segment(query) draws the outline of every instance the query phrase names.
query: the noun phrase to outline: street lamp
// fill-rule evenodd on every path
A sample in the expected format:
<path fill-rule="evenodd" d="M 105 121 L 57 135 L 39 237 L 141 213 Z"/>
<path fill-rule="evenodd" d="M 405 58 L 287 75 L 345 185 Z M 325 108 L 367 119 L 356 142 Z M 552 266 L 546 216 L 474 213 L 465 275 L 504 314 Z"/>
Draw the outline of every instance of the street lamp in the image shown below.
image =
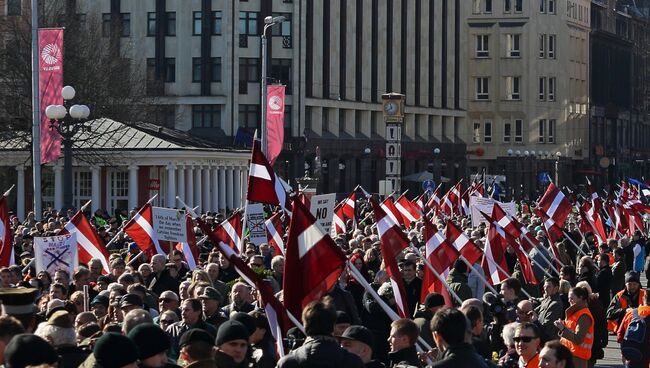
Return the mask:
<path fill-rule="evenodd" d="M 559 178 L 560 180 L 560 161 L 562 154 L 559 150 L 555 154 L 556 158 L 555 165 L 555 182 L 556 186 L 560 187 L 561 184 Z"/>
<path fill-rule="evenodd" d="M 72 177 L 72 147 L 74 142 L 73 137 L 81 130 L 85 130 L 90 131 L 90 127 L 84 125 L 90 113 L 88 106 L 75 104 L 66 109 L 67 102 L 75 97 L 76 92 L 72 86 L 66 86 L 61 90 L 61 95 L 64 100 L 64 105 L 49 105 L 44 112 L 50 121 L 50 129 L 54 129 L 60 134 L 63 139 L 64 149 L 64 184 L 63 182 L 64 197 L 63 210 L 67 210 L 73 208 L 72 201 L 73 203 L 72 192 L 73 188 Z"/>
<path fill-rule="evenodd" d="M 441 151 L 440 149 L 436 147 L 433 151 L 434 157 L 434 168 L 433 173 L 434 181 L 438 186 L 441 182 L 441 173 L 440 156 L 439 158 Z"/>
<path fill-rule="evenodd" d="M 267 87 L 267 44 L 266 33 L 269 28 L 276 24 L 283 23 L 287 17 L 281 16 L 272 17 L 271 15 L 264 18 L 264 23 L 265 23 L 261 37 L 262 53 L 261 89 L 261 141 L 262 151 L 266 156 L 267 152 L 267 144 L 266 111 Z"/>

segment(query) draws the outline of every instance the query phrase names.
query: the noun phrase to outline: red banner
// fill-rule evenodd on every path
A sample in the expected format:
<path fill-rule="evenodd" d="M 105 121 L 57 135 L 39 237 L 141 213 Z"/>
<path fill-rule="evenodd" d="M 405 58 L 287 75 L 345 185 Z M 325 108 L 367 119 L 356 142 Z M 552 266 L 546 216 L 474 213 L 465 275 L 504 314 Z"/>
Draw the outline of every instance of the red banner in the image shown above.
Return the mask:
<path fill-rule="evenodd" d="M 267 88 L 267 159 L 272 166 L 282 150 L 284 139 L 284 115 L 285 85 L 269 85 Z"/>
<path fill-rule="evenodd" d="M 40 124 L 40 138 L 41 160 L 42 164 L 58 160 L 61 154 L 61 136 L 54 130 L 50 129 L 49 120 L 45 114 L 45 109 L 50 105 L 63 105 L 63 99 L 61 96 L 61 91 L 63 87 L 63 34 L 64 30 L 61 28 L 54 28 L 50 29 L 39 29 L 38 33 L 39 43 L 39 90 L 40 112 L 41 121 Z"/>

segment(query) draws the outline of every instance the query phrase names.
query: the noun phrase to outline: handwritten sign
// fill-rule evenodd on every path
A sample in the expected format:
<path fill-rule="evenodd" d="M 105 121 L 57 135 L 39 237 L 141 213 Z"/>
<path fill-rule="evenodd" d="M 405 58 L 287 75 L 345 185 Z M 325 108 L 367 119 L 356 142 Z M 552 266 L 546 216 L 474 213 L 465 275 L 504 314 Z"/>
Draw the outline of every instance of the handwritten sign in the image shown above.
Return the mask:
<path fill-rule="evenodd" d="M 512 216 L 516 216 L 516 207 L 514 202 L 500 202 L 490 198 L 485 198 L 474 196 L 470 196 L 470 206 L 472 218 L 472 226 L 477 226 L 482 223 L 487 224 L 487 220 L 481 215 L 479 211 L 481 211 L 488 215 L 492 215 L 493 204 L 498 203 L 508 215 Z"/>
<path fill-rule="evenodd" d="M 265 222 L 263 205 L 259 203 L 248 204 L 247 211 L 247 227 L 249 231 L 249 241 L 254 244 L 258 246 L 263 243 L 267 243 L 267 237 L 266 230 L 264 222 Z"/>
<path fill-rule="evenodd" d="M 66 235 L 47 237 L 34 237 L 35 264 L 37 272 L 46 271 L 51 275 L 60 270 L 64 270 L 71 275 L 78 266 L 76 233 L 66 234 Z"/>
<path fill-rule="evenodd" d="M 187 242 L 187 225 L 185 217 L 185 210 L 182 210 L 158 207 L 153 207 L 153 228 L 159 240 L 174 242 Z"/>
<path fill-rule="evenodd" d="M 335 203 L 335 199 L 336 195 L 334 192 L 329 194 L 325 194 L 313 196 L 311 199 L 311 205 L 310 210 L 316 219 L 316 221 L 320 226 L 322 230 L 326 233 L 330 233 L 330 230 L 333 217 L 333 211 Z"/>

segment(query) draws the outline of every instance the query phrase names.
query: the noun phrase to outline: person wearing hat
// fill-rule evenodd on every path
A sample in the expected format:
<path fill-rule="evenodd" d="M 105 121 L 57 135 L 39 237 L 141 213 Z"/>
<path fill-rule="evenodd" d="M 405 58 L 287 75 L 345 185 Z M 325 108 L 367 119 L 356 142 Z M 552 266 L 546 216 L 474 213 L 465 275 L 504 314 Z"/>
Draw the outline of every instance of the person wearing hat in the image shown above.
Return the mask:
<path fill-rule="evenodd" d="M 34 303 L 38 290 L 34 288 L 24 288 L 4 288 L 0 289 L 0 300 L 2 303 L 2 315 L 11 315 L 20 321 L 26 332 L 30 333 L 33 332 L 36 326 L 35 313 L 36 312 Z"/>
<path fill-rule="evenodd" d="M 134 342 L 129 338 L 117 333 L 104 333 L 97 341 L 93 349 L 93 353 L 80 367 L 99 368 L 138 368 L 137 362 L 139 358 L 138 352 L 138 348 Z"/>
<path fill-rule="evenodd" d="M 215 288 L 211 287 L 206 287 L 201 295 L 198 297 L 201 301 L 203 308 L 203 317 L 206 323 L 212 324 L 216 329 L 224 322 L 228 319 L 223 314 L 220 307 L 222 303 L 222 296 Z"/>
<path fill-rule="evenodd" d="M 112 281 L 110 277 L 105 275 L 102 275 L 97 278 L 97 282 L 95 288 L 97 292 L 102 292 L 100 291 L 108 290 L 108 286 Z"/>
<path fill-rule="evenodd" d="M 98 320 L 102 318 L 107 315 L 109 303 L 109 298 L 103 295 L 98 295 L 91 301 L 90 306 L 93 313 L 97 318 Z"/>
<path fill-rule="evenodd" d="M 127 294 L 121 297 L 119 304 L 119 307 L 123 314 L 126 314 L 132 310 L 137 309 L 143 309 L 143 304 L 142 299 L 139 295 L 135 294 Z"/>
<path fill-rule="evenodd" d="M 190 368 L 216 368 L 217 366 L 213 358 L 214 354 L 213 350 L 215 340 L 210 334 L 203 330 L 199 329 L 191 329 L 184 333 L 179 342 L 180 352 L 179 365 Z"/>
<path fill-rule="evenodd" d="M 434 343 L 430 328 L 430 322 L 437 310 L 445 306 L 445 302 L 444 298 L 441 294 L 433 292 L 429 294 L 425 297 L 424 303 L 420 305 L 414 316 L 414 321 L 420 332 L 420 336 L 432 347 Z"/>
<path fill-rule="evenodd" d="M 334 330 L 333 332 L 334 336 L 339 336 L 352 324 L 352 320 L 346 312 L 338 310 L 336 312 L 336 321 L 334 326 Z"/>
<path fill-rule="evenodd" d="M 34 334 L 27 333 L 14 336 L 7 345 L 4 352 L 4 368 L 21 368 L 29 366 L 37 366 L 42 364 L 57 365 L 59 358 L 53 346 L 42 338 Z"/>
<path fill-rule="evenodd" d="M 374 338 L 372 332 L 366 327 L 358 325 L 351 325 L 339 336 L 337 336 L 340 342 L 341 347 L 351 353 L 355 354 L 360 357 L 366 368 L 383 368 L 386 366 L 383 363 L 377 360 L 372 360 L 372 356 L 374 347 Z"/>
<path fill-rule="evenodd" d="M 80 365 L 89 356 L 90 351 L 77 346 L 77 334 L 72 322 L 72 316 L 67 310 L 60 310 L 53 313 L 46 323 L 41 323 L 33 334 L 41 337 L 50 343 L 55 349 L 57 353 L 61 358 L 61 366 L 66 367 L 75 367 Z"/>
<path fill-rule="evenodd" d="M 203 320 L 202 305 L 198 299 L 190 298 L 184 300 L 181 306 L 181 316 L 182 320 L 174 323 L 167 327 L 166 332 L 171 336 L 171 347 L 169 350 L 169 357 L 174 360 L 177 360 L 179 356 L 179 345 L 180 337 L 187 331 L 193 328 L 197 328 L 205 330 L 213 336 L 216 336 L 217 332 L 216 328 L 212 325 L 207 323 Z"/>
<path fill-rule="evenodd" d="M 240 322 L 233 320 L 229 320 L 220 325 L 215 342 L 216 348 L 215 357 L 215 361 L 218 367 L 248 367 L 247 356 L 249 345 L 249 330 Z"/>
<path fill-rule="evenodd" d="M 139 353 L 138 357 L 140 361 L 140 366 L 144 367 L 154 368 L 176 366 L 168 364 L 168 360 L 167 353 L 171 346 L 168 335 L 158 326 L 152 323 L 144 323 L 138 325 L 128 333 L 128 337 L 137 345 Z"/>
<path fill-rule="evenodd" d="M 616 332 L 628 308 L 637 308 L 642 304 L 645 292 L 641 287 L 639 273 L 634 271 L 628 271 L 625 275 L 625 288 L 616 294 L 612 299 L 607 310 L 606 316 L 608 321 L 608 330 L 611 332 Z"/>

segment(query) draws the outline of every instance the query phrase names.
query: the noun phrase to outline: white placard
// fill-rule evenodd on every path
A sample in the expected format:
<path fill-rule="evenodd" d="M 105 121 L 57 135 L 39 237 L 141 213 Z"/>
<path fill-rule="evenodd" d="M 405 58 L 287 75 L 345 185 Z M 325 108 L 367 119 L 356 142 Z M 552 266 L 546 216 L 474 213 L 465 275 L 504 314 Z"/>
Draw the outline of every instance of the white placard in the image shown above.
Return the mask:
<path fill-rule="evenodd" d="M 514 202 L 499 202 L 493 199 L 474 196 L 470 196 L 470 206 L 472 218 L 472 225 L 475 227 L 482 223 L 486 223 L 487 225 L 487 220 L 481 215 L 479 211 L 481 211 L 488 215 L 491 215 L 494 203 L 498 203 L 501 207 L 508 215 L 512 216 L 516 216 L 516 207 Z"/>
<path fill-rule="evenodd" d="M 258 246 L 261 244 L 268 242 L 266 230 L 264 223 L 265 221 L 263 204 L 258 203 L 248 204 L 246 212 L 247 219 L 246 220 L 246 225 L 249 231 L 249 241 L 254 244 Z"/>
<path fill-rule="evenodd" d="M 152 207 L 153 221 L 153 229 L 157 236 L 158 240 L 170 241 L 175 243 L 182 242 L 187 242 L 187 231 L 186 214 L 184 210 L 173 209 L 160 207 Z"/>
<path fill-rule="evenodd" d="M 53 277 L 56 270 L 66 270 L 71 276 L 78 266 L 77 247 L 76 233 L 72 233 L 64 235 L 48 237 L 35 237 L 34 240 L 35 265 L 37 273 L 41 271 L 46 271 Z"/>
<path fill-rule="evenodd" d="M 311 203 L 310 210 L 316 219 L 316 221 L 320 226 L 325 233 L 329 234 L 333 217 L 333 211 L 336 199 L 336 193 L 331 193 L 329 194 L 325 194 L 313 196 L 311 199 Z"/>
<path fill-rule="evenodd" d="M 398 159 L 386 159 L 386 175 L 389 176 L 398 176 L 401 172 L 401 161 Z"/>
<path fill-rule="evenodd" d="M 397 141 L 401 140 L 401 126 L 397 124 L 391 124 L 389 123 L 386 128 L 386 140 L 389 141 Z"/>
<path fill-rule="evenodd" d="M 386 146 L 386 158 L 397 158 L 401 157 L 401 147 L 400 143 L 387 143 Z"/>

